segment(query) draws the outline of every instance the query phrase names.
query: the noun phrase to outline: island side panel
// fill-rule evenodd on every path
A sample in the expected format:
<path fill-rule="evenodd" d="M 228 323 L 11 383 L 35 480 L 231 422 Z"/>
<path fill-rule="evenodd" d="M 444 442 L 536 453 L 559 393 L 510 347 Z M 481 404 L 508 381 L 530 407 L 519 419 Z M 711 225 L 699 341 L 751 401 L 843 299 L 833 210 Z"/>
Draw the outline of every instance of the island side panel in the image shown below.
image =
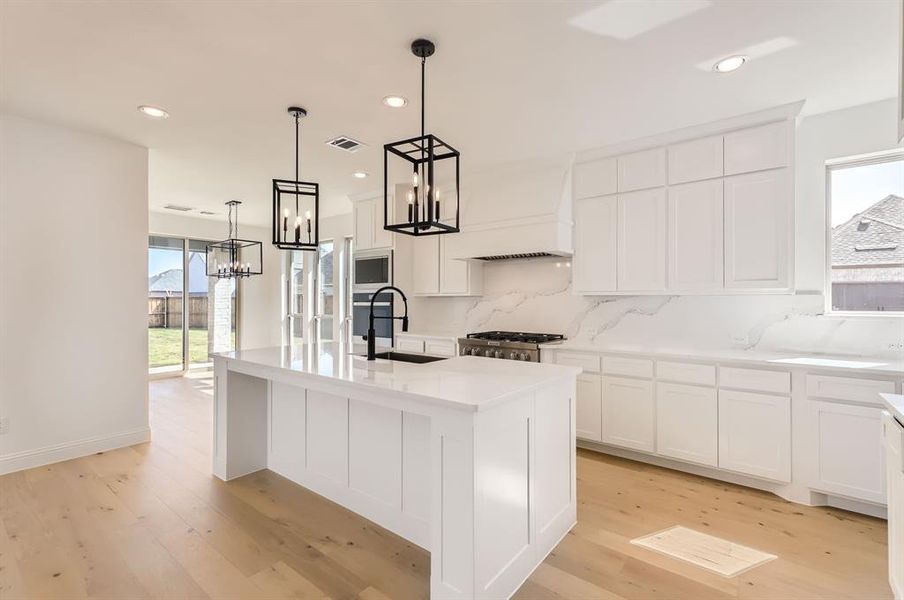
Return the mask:
<path fill-rule="evenodd" d="M 267 468 L 267 424 L 269 385 L 268 380 L 228 370 L 228 359 L 215 357 L 215 379 L 213 473 L 222 480 L 229 480 Z"/>

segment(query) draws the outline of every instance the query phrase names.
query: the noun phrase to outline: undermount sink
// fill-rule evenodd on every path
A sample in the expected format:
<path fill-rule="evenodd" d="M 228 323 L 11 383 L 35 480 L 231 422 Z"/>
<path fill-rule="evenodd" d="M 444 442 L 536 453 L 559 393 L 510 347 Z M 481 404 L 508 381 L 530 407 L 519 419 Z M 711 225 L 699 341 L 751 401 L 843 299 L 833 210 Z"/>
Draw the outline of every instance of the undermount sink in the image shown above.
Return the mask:
<path fill-rule="evenodd" d="M 423 364 L 443 360 L 445 360 L 445 357 L 440 357 L 424 355 L 403 353 L 391 351 L 387 351 L 383 352 L 375 353 L 375 358 L 396 361 Z M 366 357 L 366 353 L 359 356 L 363 356 Z"/>

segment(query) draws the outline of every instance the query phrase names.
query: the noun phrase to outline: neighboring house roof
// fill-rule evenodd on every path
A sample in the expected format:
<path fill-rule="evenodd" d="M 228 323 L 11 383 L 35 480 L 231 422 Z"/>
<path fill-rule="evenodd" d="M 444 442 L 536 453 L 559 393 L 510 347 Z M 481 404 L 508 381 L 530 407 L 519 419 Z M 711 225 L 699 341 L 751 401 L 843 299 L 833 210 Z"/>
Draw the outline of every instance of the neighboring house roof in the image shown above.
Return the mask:
<path fill-rule="evenodd" d="M 148 290 L 151 295 L 181 294 L 183 287 L 183 269 L 175 268 L 159 273 L 148 278 Z M 208 294 L 208 282 L 206 272 L 206 259 L 202 254 L 191 253 L 189 261 L 189 294 Z"/>
<path fill-rule="evenodd" d="M 832 230 L 832 267 L 848 267 L 897 264 L 904 264 L 904 198 L 896 195 L 889 195 Z"/>

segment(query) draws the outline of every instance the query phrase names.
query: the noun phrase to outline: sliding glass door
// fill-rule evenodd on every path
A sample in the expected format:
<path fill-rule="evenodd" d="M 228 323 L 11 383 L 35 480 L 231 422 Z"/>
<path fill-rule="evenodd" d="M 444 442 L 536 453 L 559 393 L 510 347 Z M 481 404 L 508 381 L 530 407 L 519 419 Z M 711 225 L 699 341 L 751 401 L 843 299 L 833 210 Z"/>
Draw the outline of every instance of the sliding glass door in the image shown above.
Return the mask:
<path fill-rule="evenodd" d="M 236 346 L 238 297 L 235 279 L 208 278 L 206 274 L 206 247 L 208 241 L 164 236 L 150 236 L 148 258 L 148 329 L 149 373 L 154 374 L 180 374 L 191 368 L 211 367 L 210 353 L 233 350 Z"/>

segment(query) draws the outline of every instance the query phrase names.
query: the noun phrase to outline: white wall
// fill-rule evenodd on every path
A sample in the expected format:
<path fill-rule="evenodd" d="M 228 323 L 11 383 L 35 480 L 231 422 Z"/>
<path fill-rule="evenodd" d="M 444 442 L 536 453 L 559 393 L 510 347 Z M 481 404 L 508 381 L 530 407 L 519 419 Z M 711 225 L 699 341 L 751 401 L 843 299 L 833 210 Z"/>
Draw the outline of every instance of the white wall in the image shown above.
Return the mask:
<path fill-rule="evenodd" d="M 414 298 L 411 303 L 411 331 L 456 335 L 490 329 L 522 330 L 565 333 L 569 338 L 604 348 L 639 348 L 683 351 L 733 349 L 752 349 L 901 357 L 891 346 L 904 341 L 904 319 L 889 317 L 865 317 L 843 318 L 822 316 L 825 249 L 825 160 L 895 148 L 895 100 L 891 100 L 804 118 L 799 124 L 797 144 L 796 257 L 796 294 L 780 296 L 695 296 L 581 297 L 571 292 L 571 270 L 564 259 L 543 259 L 490 263 L 485 266 L 485 295 L 481 298 Z"/>
<path fill-rule="evenodd" d="M 263 254 L 263 275 L 239 280 L 239 346 L 244 349 L 270 346 L 280 344 L 283 313 L 280 293 L 282 268 L 281 254 L 270 242 L 270 229 L 243 225 L 239 214 L 240 237 L 262 242 Z M 150 212 L 147 234 L 186 237 L 212 241 L 221 240 L 227 238 L 227 225 L 225 216 L 219 219 L 196 218 L 170 213 Z M 143 268 L 147 275 L 147 264 Z"/>
<path fill-rule="evenodd" d="M 147 440 L 148 436 L 146 311 L 147 269 L 147 149 L 134 145 L 10 115 L 0 115 L 0 368 L 0 415 L 8 424 L 8 432 L 0 436 L 0 473 Z"/>

